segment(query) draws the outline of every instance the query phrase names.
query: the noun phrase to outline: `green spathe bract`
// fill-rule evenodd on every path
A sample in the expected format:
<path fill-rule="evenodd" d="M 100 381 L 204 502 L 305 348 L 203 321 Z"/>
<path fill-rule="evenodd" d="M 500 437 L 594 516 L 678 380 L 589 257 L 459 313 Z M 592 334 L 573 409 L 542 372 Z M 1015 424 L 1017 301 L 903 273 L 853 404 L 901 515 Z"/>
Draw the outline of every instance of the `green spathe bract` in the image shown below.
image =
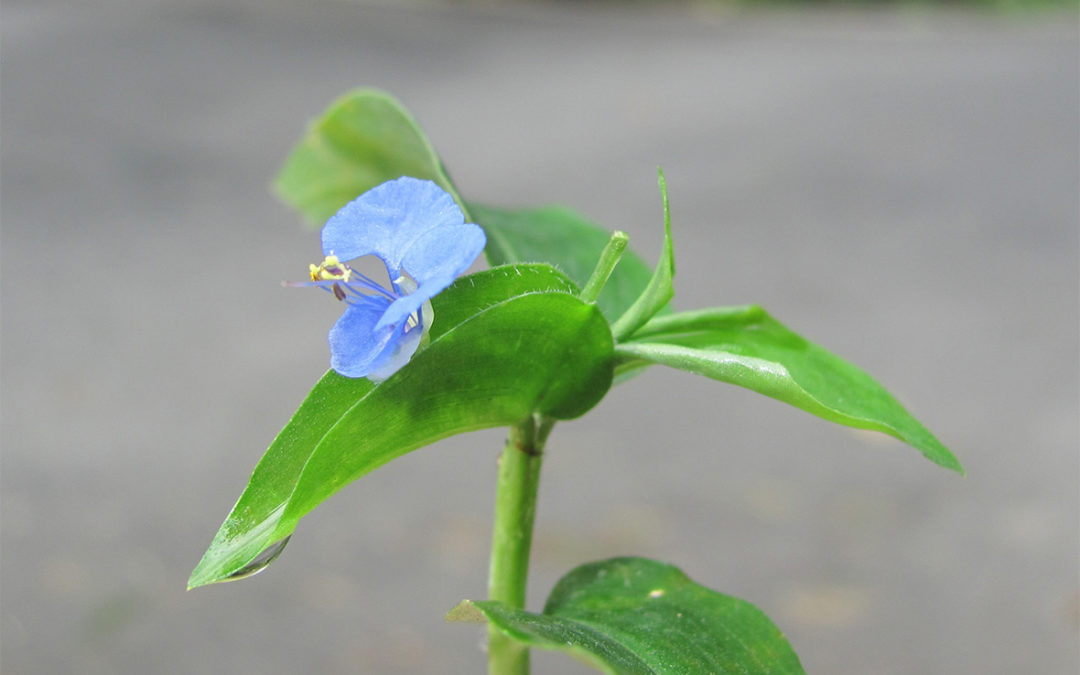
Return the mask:
<path fill-rule="evenodd" d="M 190 588 L 227 579 L 246 566 L 267 547 L 291 534 L 300 518 L 350 482 L 397 457 L 451 435 L 494 426 L 507 426 L 536 413 L 564 420 L 581 415 L 599 401 L 611 383 L 613 364 L 610 330 L 597 309 L 570 294 L 577 290 L 569 280 L 548 265 L 506 266 L 462 278 L 433 300 L 436 317 L 428 344 L 400 371 L 377 385 L 365 379 L 348 379 L 330 371 L 322 378 L 258 464 L 247 487 L 189 580 Z"/>

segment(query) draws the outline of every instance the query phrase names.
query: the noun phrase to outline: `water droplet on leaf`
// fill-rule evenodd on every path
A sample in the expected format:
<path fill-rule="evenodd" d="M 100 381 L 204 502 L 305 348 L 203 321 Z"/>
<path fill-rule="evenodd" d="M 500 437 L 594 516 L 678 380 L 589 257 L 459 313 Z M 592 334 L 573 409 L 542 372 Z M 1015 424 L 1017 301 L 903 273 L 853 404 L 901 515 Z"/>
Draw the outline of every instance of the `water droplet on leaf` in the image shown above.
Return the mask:
<path fill-rule="evenodd" d="M 281 554 L 291 537 L 291 535 L 269 546 L 260 553 L 246 565 L 240 569 L 226 577 L 221 581 L 232 581 L 250 577 L 264 570 Z"/>

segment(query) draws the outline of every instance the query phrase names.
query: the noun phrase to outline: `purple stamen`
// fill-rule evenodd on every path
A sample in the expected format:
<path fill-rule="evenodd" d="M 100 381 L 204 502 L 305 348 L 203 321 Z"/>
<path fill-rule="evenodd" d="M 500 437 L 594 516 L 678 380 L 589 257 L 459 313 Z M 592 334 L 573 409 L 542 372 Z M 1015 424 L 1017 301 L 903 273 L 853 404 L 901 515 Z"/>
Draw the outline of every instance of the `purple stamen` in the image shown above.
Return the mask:
<path fill-rule="evenodd" d="M 355 270 L 352 269 L 349 282 L 343 284 L 350 290 L 359 295 L 360 293 L 349 286 L 355 277 L 358 281 L 359 285 L 382 295 L 389 299 L 393 300 L 400 296 L 388 290 L 382 285 Z"/>

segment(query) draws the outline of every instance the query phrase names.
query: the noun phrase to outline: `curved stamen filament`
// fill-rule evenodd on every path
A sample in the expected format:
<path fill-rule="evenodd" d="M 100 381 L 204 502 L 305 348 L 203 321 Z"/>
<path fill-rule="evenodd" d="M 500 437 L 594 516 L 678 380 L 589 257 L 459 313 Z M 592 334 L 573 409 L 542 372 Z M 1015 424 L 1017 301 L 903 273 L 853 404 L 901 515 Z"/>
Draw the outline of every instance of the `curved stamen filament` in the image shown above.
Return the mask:
<path fill-rule="evenodd" d="M 355 270 L 352 270 L 348 281 L 338 282 L 350 292 L 356 295 L 364 295 L 351 286 L 355 278 L 359 285 L 382 295 L 391 300 L 395 299 L 399 297 L 379 283 L 360 273 Z"/>
<path fill-rule="evenodd" d="M 337 299 L 344 302 L 349 305 L 358 306 L 370 298 L 374 297 L 374 294 L 363 293 L 344 282 L 339 282 L 321 281 L 303 285 L 313 285 L 328 293 L 332 294 Z M 383 291 L 382 295 L 391 300 L 395 299 L 393 296 Z"/>

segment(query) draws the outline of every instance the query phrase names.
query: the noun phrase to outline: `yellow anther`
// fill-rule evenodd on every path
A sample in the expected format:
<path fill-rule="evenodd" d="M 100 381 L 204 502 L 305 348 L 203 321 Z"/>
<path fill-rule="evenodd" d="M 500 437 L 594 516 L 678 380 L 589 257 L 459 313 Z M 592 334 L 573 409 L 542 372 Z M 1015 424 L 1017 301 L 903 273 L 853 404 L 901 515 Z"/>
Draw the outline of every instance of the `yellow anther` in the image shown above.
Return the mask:
<path fill-rule="evenodd" d="M 349 280 L 352 270 L 346 265 L 340 262 L 336 256 L 332 255 L 327 255 L 323 262 L 318 265 L 313 264 L 309 265 L 309 272 L 312 281 L 323 281 L 330 280 L 343 281 L 347 282 Z"/>

